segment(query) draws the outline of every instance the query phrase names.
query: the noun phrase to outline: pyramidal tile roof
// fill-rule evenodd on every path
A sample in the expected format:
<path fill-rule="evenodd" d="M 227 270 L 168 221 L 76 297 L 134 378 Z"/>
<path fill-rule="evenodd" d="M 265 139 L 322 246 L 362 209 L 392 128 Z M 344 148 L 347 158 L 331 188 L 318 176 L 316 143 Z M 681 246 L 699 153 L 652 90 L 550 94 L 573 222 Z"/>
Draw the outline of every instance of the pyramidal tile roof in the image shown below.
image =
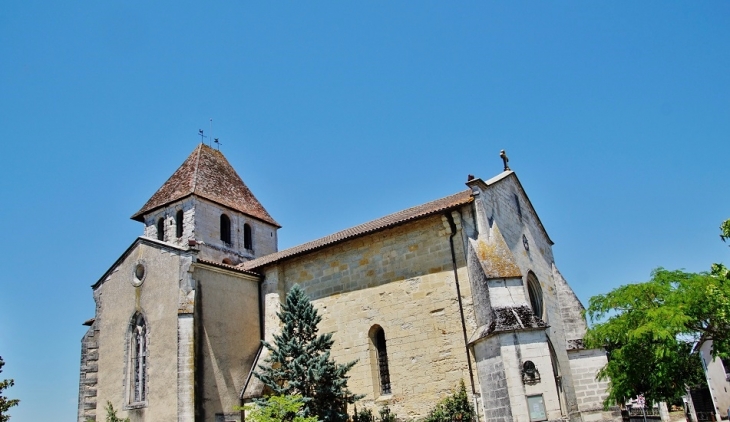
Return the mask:
<path fill-rule="evenodd" d="M 245 214 L 276 226 L 281 227 L 269 214 L 248 188 L 221 152 L 201 143 L 175 172 L 147 202 L 140 210 L 131 217 L 134 220 L 143 221 L 143 216 L 149 212 L 191 195 L 195 195 L 231 209 Z"/>

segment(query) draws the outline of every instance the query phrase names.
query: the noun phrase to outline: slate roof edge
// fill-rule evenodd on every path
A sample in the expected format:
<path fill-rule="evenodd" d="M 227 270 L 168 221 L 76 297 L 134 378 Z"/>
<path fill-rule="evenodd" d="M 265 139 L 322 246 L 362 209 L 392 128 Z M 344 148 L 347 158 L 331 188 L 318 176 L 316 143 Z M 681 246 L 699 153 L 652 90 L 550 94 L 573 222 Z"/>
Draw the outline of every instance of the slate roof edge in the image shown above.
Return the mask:
<path fill-rule="evenodd" d="M 391 228 L 463 206 L 474 201 L 470 189 L 413 207 L 408 208 L 356 226 L 331 234 L 327 236 L 252 260 L 240 264 L 245 270 L 254 270 L 288 259 L 319 250 L 343 242 Z M 442 201 L 454 197 L 455 202 L 421 212 L 392 221 L 385 221 L 381 224 L 377 224 L 372 227 L 367 226 L 382 220 L 386 220 L 392 216 Z M 465 198 L 458 198 L 461 194 Z"/>

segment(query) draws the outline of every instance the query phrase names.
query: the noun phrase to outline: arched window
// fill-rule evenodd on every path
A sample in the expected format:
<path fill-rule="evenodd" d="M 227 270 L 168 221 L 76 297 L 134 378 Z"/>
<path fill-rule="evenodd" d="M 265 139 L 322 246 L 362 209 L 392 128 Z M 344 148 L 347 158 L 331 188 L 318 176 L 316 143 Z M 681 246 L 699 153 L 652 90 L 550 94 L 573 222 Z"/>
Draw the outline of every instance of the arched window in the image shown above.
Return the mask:
<path fill-rule="evenodd" d="M 137 312 L 132 318 L 130 325 L 128 377 L 128 400 L 130 404 L 144 403 L 146 401 L 147 391 L 148 340 L 148 332 L 146 322 L 144 317 L 141 313 Z"/>
<path fill-rule="evenodd" d="M 184 215 L 183 210 L 179 210 L 176 214 L 176 237 L 180 239 L 183 235 L 183 219 Z"/>
<path fill-rule="evenodd" d="M 248 250 L 252 250 L 253 249 L 252 244 L 252 234 L 251 227 L 248 223 L 244 224 L 244 248 Z"/>
<path fill-rule="evenodd" d="M 376 371 L 377 377 L 373 377 L 379 382 L 379 393 L 382 395 L 391 394 L 391 385 L 388 366 L 388 360 L 385 335 L 382 327 L 376 325 L 371 328 L 369 336 L 373 347 L 374 356 L 374 361 L 373 370 Z"/>
<path fill-rule="evenodd" d="M 223 242 L 227 244 L 231 244 L 231 225 L 230 220 L 228 216 L 223 213 L 220 218 L 220 238 Z"/>
<path fill-rule="evenodd" d="M 543 303 L 543 295 L 540 283 L 537 278 L 533 272 L 528 272 L 527 282 L 528 292 L 531 305 L 534 315 L 539 318 L 543 319 L 543 314 L 544 310 Z"/>
<path fill-rule="evenodd" d="M 164 218 L 159 218 L 157 222 L 157 239 L 163 241 L 164 241 L 165 237 L 164 228 Z"/>

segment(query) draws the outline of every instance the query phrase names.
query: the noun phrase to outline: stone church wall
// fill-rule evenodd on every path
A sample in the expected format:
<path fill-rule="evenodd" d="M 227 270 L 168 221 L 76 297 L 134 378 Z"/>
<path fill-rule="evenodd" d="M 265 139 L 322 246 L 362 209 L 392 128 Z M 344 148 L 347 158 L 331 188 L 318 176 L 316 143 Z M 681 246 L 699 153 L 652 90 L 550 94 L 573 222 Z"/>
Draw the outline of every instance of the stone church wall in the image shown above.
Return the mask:
<path fill-rule="evenodd" d="M 197 198 L 195 198 L 195 232 L 196 240 L 203 241 L 206 246 L 201 248 L 201 258 L 208 259 L 219 262 L 226 257 L 233 258 L 232 252 L 244 259 L 251 259 L 273 253 L 277 251 L 277 228 L 271 225 L 237 212 L 226 209 L 212 202 Z M 220 238 L 220 217 L 224 212 L 231 220 L 231 245 L 224 245 Z M 253 250 L 244 249 L 244 226 L 247 222 L 252 228 L 252 238 Z"/>
<path fill-rule="evenodd" d="M 78 413 L 79 422 L 86 422 L 87 418 L 93 419 L 96 417 L 97 401 L 98 352 L 98 332 L 93 323 L 82 339 L 81 344 L 81 356 Z"/>
<path fill-rule="evenodd" d="M 424 417 L 437 401 L 451 392 L 461 380 L 470 385 L 449 243 L 449 232 L 442 216 L 438 215 L 348 241 L 308 255 L 281 263 L 277 269 L 267 271 L 267 284 L 270 275 L 279 279 L 279 289 L 286 292 L 295 283 L 301 284 L 323 317 L 321 332 L 334 332 L 333 357 L 340 363 L 359 359 L 350 374 L 349 386 L 353 392 L 367 395 L 357 406 L 374 407 L 375 413 L 380 405 L 387 403 L 400 418 Z M 381 395 L 373 345 L 368 333 L 374 325 L 382 326 L 386 339 L 392 394 Z M 462 243 L 457 232 L 455 240 L 458 274 L 467 322 L 467 332 L 472 333 L 475 328 L 470 289 Z M 267 323 L 272 324 L 271 309 L 267 309 Z"/>
<path fill-rule="evenodd" d="M 145 215 L 145 223 L 144 236 L 154 239 L 158 239 L 157 222 L 159 218 L 165 219 L 165 226 L 164 241 L 175 244 L 180 247 L 186 247 L 188 239 L 194 238 L 195 199 L 190 197 L 155 211 L 156 212 Z M 176 237 L 176 214 L 178 210 L 183 210 L 183 236 L 179 238 Z"/>
<path fill-rule="evenodd" d="M 578 405 L 573 387 L 571 367 L 566 350 L 566 340 L 560 305 L 558 298 L 556 282 L 553 276 L 553 266 L 554 260 L 551 243 L 527 197 L 514 174 L 497 183 L 486 181 L 491 186 L 480 194 L 488 218 L 493 220 L 498 226 L 524 277 L 531 271 L 539 280 L 543 295 L 544 310 L 542 318 L 549 325 L 548 336 L 554 348 L 563 381 L 567 413 L 572 414 L 578 411 Z M 527 290 L 527 282 L 524 283 L 525 296 L 529 297 Z M 523 245 L 526 238 L 528 248 Z"/>
<path fill-rule="evenodd" d="M 193 275 L 197 282 L 196 301 L 198 306 L 196 316 L 198 333 L 197 344 L 199 353 L 197 385 L 197 400 L 200 406 L 196 420 L 210 422 L 240 420 L 240 412 L 234 412 L 234 406 L 239 405 L 239 396 L 251 367 L 260 343 L 260 334 L 258 292 L 258 279 L 233 272 L 207 266 L 195 265 Z"/>
<path fill-rule="evenodd" d="M 120 417 L 130 417 L 132 422 L 143 421 L 172 422 L 177 420 L 177 319 L 179 278 L 190 261 L 190 256 L 170 249 L 162 249 L 141 243 L 131 250 L 97 289 L 95 293 L 99 301 L 95 324 L 98 329 L 98 359 L 97 418 L 105 414 L 103 410 L 108 400 L 113 404 Z M 136 311 L 142 312 L 146 320 L 149 334 L 147 378 L 148 393 L 146 407 L 131 410 L 126 406 L 128 402 L 127 391 L 129 384 L 127 374 L 129 355 L 129 330 L 131 318 Z M 143 263 L 146 269 L 142 284 L 136 287 L 132 284 L 136 263 Z"/>
<path fill-rule="evenodd" d="M 571 368 L 577 399 L 585 422 L 607 420 L 611 420 L 611 412 L 603 412 L 603 402 L 607 396 L 608 381 L 600 381 L 596 380 L 596 376 L 599 370 L 608 363 L 605 351 L 598 349 L 583 349 L 569 352 Z"/>
<path fill-rule="evenodd" d="M 231 259 L 234 264 L 246 259 L 251 259 L 273 253 L 277 251 L 277 227 L 203 199 L 195 197 L 189 197 L 183 200 L 178 201 L 145 216 L 144 236 L 154 239 L 158 237 L 157 222 L 162 217 L 165 223 L 164 241 L 183 248 L 188 247 L 188 239 L 195 239 L 202 244 L 200 248 L 200 258 L 220 262 L 225 258 Z M 231 220 L 231 245 L 224 245 L 220 237 L 220 214 L 226 214 Z M 248 250 L 244 248 L 244 224 L 249 224 L 252 230 L 252 243 L 253 249 Z M 181 238 L 176 238 L 176 214 L 178 210 L 183 210 L 183 234 Z"/>

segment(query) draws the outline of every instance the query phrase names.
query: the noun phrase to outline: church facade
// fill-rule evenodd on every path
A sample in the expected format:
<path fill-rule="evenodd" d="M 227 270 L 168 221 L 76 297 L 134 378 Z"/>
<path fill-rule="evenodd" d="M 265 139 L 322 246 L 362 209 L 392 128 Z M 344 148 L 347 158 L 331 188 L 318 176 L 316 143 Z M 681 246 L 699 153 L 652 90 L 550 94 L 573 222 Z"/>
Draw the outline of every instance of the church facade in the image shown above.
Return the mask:
<path fill-rule="evenodd" d="M 241 421 L 245 416 L 233 409 L 261 395 L 264 388 L 252 372 L 267 357 L 260 340 L 270 341 L 279 328 L 278 311 L 287 291 L 296 283 L 303 288 L 323 317 L 319 330 L 334 333 L 333 358 L 340 363 L 359 360 L 350 372 L 349 388 L 364 397 L 357 406 L 377 409 L 386 403 L 400 419 L 419 419 L 463 380 L 475 404 L 479 421 L 620 420 L 619 414 L 601 409 L 607 383 L 595 381 L 596 372 L 607 362 L 604 351 L 584 349 L 582 339 L 586 330 L 581 304 L 555 265 L 550 239 L 515 173 L 508 169 L 487 180 L 472 178 L 452 195 L 383 217 L 280 252 L 277 246 L 278 223 L 265 210 L 220 152 L 201 143 L 180 167 L 132 218 L 144 224 L 144 231 L 92 287 L 96 311 L 82 340 L 78 421 L 104 420 L 107 402 L 132 421 L 194 421 L 217 422 Z"/>

